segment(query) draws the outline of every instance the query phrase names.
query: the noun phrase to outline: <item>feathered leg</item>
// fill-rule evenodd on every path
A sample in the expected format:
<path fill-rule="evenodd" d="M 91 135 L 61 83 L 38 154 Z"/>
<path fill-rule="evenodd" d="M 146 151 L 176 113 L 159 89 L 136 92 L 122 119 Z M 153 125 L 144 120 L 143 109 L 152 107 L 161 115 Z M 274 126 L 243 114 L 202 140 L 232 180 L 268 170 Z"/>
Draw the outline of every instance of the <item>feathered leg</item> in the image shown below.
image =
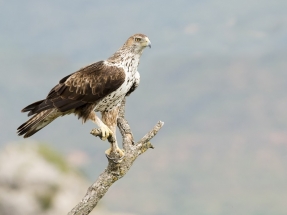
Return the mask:
<path fill-rule="evenodd" d="M 124 156 L 124 152 L 118 147 L 116 136 L 117 119 L 118 117 L 119 107 L 117 107 L 107 112 L 101 112 L 102 116 L 102 120 L 105 125 L 107 125 L 112 132 L 114 136 L 115 141 L 112 143 L 111 144 L 111 148 L 105 151 L 108 156 L 113 152 L 119 154 L 120 157 L 122 157 Z"/>
<path fill-rule="evenodd" d="M 95 111 L 92 110 L 88 118 L 89 119 L 93 121 L 93 122 L 99 126 L 102 132 L 102 137 L 100 138 L 104 141 L 111 135 L 113 135 L 113 133 L 111 129 L 104 123 L 103 123 L 101 119 L 97 117 Z"/>

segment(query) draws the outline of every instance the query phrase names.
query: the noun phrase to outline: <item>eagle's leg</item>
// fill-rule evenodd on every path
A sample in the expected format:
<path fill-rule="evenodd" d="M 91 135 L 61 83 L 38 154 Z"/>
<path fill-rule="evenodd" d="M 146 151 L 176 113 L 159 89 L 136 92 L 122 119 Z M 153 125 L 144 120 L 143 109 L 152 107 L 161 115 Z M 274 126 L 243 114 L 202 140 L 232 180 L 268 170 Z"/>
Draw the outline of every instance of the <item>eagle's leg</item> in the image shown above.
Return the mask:
<path fill-rule="evenodd" d="M 95 112 L 93 111 L 92 111 L 89 116 L 89 119 L 93 121 L 95 123 L 100 127 L 102 133 L 101 138 L 104 142 L 110 135 L 113 135 L 113 133 L 109 127 L 104 123 L 103 123 L 101 119 L 97 117 Z"/>
<path fill-rule="evenodd" d="M 115 154 L 118 157 L 122 158 L 124 156 L 124 152 L 118 147 L 116 136 L 115 133 L 116 135 L 116 125 L 109 125 L 109 126 L 112 131 L 114 135 L 113 138 L 109 139 L 109 140 L 111 144 L 111 148 L 105 151 L 106 155 L 110 157 L 114 157 Z"/>
<path fill-rule="evenodd" d="M 105 152 L 108 157 L 111 157 L 112 154 L 113 158 L 115 154 L 118 158 L 118 155 L 121 159 L 125 154 L 124 153 L 118 146 L 116 138 L 116 133 L 117 121 L 119 109 L 118 107 L 115 108 L 109 111 L 103 112 L 102 113 L 102 120 L 104 124 L 108 126 L 114 136 L 113 141 L 110 141 L 112 147 Z"/>

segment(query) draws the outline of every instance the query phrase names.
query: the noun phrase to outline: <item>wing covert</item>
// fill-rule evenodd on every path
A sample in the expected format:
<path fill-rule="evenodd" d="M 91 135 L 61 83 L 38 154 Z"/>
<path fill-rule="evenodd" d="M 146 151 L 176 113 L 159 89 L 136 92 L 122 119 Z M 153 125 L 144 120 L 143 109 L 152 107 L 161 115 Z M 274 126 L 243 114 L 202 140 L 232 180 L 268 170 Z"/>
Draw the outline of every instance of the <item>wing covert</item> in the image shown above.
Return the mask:
<path fill-rule="evenodd" d="M 67 111 L 71 109 L 76 108 L 83 105 L 87 103 L 94 103 L 103 98 L 117 89 L 124 83 L 125 77 L 125 73 L 123 69 L 115 66 L 107 66 L 104 61 L 100 61 L 90 65 L 81 69 L 76 72 L 69 75 L 60 80 L 59 84 L 54 87 L 49 93 L 45 101 L 37 108 L 37 112 L 48 109 L 52 106 L 58 109 L 63 112 Z"/>

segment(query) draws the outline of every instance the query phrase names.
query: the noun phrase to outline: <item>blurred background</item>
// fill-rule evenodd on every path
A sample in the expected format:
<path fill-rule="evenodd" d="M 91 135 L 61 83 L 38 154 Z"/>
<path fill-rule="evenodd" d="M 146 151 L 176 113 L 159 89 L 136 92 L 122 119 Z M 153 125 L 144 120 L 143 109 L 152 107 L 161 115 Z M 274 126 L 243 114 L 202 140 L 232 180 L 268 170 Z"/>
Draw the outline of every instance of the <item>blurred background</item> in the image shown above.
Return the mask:
<path fill-rule="evenodd" d="M 91 63 L 108 58 L 134 33 L 143 33 L 149 36 L 153 47 L 144 51 L 139 68 L 141 79 L 140 87 L 127 99 L 126 115 L 137 141 L 161 119 L 166 124 L 153 140 L 154 150 L 149 150 L 138 159 L 125 177 L 113 185 L 95 210 L 94 214 L 164 215 L 179 214 L 218 215 L 287 215 L 287 26 L 287 0 L 200 1 L 196 0 L 159 1 L 90 1 L 0 0 L 0 194 L 0 215 L 66 214 L 84 195 L 88 187 L 106 167 L 107 163 L 104 152 L 109 146 L 107 142 L 103 142 L 88 133 L 96 126 L 89 122 L 84 125 L 74 116 L 66 116 L 57 120 L 27 140 L 16 135 L 16 128 L 29 118 L 19 111 L 28 104 L 44 98 L 52 87 L 63 77 Z"/>

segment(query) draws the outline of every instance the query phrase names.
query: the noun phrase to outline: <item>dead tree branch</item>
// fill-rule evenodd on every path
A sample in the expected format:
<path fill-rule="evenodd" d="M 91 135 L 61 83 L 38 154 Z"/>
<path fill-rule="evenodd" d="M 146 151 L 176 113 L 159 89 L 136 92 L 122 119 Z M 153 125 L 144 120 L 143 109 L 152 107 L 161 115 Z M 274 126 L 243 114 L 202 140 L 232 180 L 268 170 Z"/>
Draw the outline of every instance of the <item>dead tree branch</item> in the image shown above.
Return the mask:
<path fill-rule="evenodd" d="M 142 154 L 150 148 L 154 148 L 150 142 L 149 142 L 157 133 L 160 130 L 164 123 L 160 121 L 155 125 L 153 129 L 149 132 L 140 140 L 135 144 L 134 142 L 132 133 L 129 125 L 124 115 L 125 113 L 125 101 L 124 99 L 121 105 L 118 119 L 117 123 L 123 138 L 123 149 L 126 155 L 120 159 L 116 153 L 111 153 L 110 156 L 107 156 L 108 160 L 108 165 L 104 172 L 100 174 L 98 178 L 88 189 L 86 194 L 82 200 L 67 214 L 70 215 L 87 215 L 92 211 L 99 201 L 105 194 L 113 183 L 124 176 L 128 171 L 138 156 Z M 101 132 L 98 128 L 91 131 L 92 135 L 96 136 L 101 137 Z M 109 137 L 108 140 L 111 144 L 114 141 L 116 141 L 114 137 Z"/>

